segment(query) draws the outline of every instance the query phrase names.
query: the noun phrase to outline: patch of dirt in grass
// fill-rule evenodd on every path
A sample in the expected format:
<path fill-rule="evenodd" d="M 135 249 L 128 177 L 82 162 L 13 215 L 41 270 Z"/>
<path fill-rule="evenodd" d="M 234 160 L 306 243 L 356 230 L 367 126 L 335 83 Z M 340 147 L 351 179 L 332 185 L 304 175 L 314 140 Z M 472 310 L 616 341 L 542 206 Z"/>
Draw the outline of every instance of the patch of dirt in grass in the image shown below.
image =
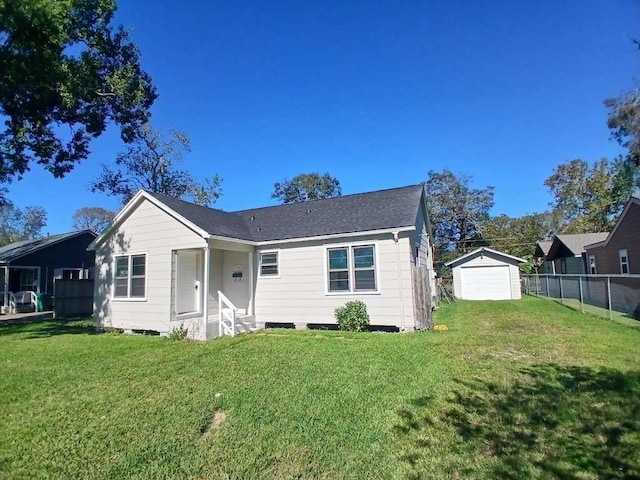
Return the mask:
<path fill-rule="evenodd" d="M 324 335 L 318 334 L 313 337 L 313 338 L 318 339 L 328 339 L 326 338 L 337 340 L 350 341 L 354 341 L 357 340 L 353 338 L 349 338 L 342 336 L 331 336 L 331 337 Z"/>
<path fill-rule="evenodd" d="M 204 425 L 201 429 L 201 435 L 200 440 L 205 440 L 214 433 L 221 428 L 227 419 L 227 413 L 221 410 L 216 410 L 209 424 Z"/>
<path fill-rule="evenodd" d="M 494 357 L 499 358 L 514 360 L 518 360 L 528 358 L 532 356 L 530 354 L 517 349 L 512 346 L 506 346 L 502 350 L 492 352 L 490 355 Z"/>

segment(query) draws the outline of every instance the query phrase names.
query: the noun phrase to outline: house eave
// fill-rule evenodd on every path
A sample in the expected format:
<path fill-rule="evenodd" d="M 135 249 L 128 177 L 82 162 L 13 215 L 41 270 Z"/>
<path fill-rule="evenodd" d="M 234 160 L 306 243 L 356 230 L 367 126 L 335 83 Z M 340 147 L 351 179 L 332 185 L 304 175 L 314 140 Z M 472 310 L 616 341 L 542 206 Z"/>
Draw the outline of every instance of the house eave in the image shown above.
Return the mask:
<path fill-rule="evenodd" d="M 373 230 L 358 231 L 342 233 L 330 234 L 313 236 L 292 238 L 276 240 L 260 241 L 254 243 L 258 246 L 263 246 L 279 244 L 303 242 L 322 240 L 329 240 L 339 238 L 348 238 L 361 236 L 376 235 L 388 233 L 400 232 L 415 231 L 416 227 L 412 226 L 397 227 Z"/>
<path fill-rule="evenodd" d="M 468 258 L 480 252 L 485 252 L 492 253 L 496 255 L 514 260 L 520 263 L 527 263 L 527 260 L 517 257 L 486 247 L 481 247 L 473 251 L 455 259 L 449 262 L 445 263 L 445 266 L 450 266 L 454 264 L 462 262 Z"/>
<path fill-rule="evenodd" d="M 633 204 L 640 206 L 640 198 L 633 196 L 632 195 L 625 207 L 623 211 L 618 218 L 615 224 L 613 229 L 612 229 L 607 237 L 604 241 L 597 243 L 602 243 L 602 245 L 597 245 L 606 248 L 613 237 L 619 226 Z M 592 247 L 597 244 L 591 244 L 590 247 Z"/>

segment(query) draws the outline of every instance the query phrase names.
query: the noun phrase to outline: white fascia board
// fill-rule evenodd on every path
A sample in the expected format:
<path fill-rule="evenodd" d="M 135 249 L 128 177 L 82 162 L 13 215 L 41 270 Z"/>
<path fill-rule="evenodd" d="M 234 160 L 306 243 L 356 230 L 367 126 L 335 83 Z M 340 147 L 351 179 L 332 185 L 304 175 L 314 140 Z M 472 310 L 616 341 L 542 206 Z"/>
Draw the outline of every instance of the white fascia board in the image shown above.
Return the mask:
<path fill-rule="evenodd" d="M 303 237 L 278 240 L 260 241 L 254 243 L 258 246 L 279 244 L 303 242 L 321 240 L 327 240 L 339 238 L 348 238 L 362 236 L 375 235 L 387 233 L 413 231 L 417 228 L 414 226 L 401 227 L 385 229 L 353 232 Z"/>
<path fill-rule="evenodd" d="M 258 245 L 258 242 L 257 242 L 250 240 L 241 239 L 233 237 L 229 237 L 217 235 L 208 235 L 206 238 L 210 240 L 217 240 L 222 241 L 239 243 L 254 246 Z"/>
<path fill-rule="evenodd" d="M 139 190 L 129 202 L 118 213 L 104 232 L 99 235 L 87 248 L 87 250 L 95 250 L 113 231 L 133 211 L 134 211 L 143 200 L 147 200 L 160 209 L 205 239 L 210 238 L 210 234 L 170 208 L 160 201 L 143 190 Z"/>
<path fill-rule="evenodd" d="M 445 266 L 449 266 L 455 263 L 458 263 L 473 255 L 477 254 L 479 252 L 488 252 L 507 258 L 514 260 L 520 263 L 526 263 L 527 260 L 517 257 L 486 247 L 481 247 L 473 251 L 446 263 Z"/>

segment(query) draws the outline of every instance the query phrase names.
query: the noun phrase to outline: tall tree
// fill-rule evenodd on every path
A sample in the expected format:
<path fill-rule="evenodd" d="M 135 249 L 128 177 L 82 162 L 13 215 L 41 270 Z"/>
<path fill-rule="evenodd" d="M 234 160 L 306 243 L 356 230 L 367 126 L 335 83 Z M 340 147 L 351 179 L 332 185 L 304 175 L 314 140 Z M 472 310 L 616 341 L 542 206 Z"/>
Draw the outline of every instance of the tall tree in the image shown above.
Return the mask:
<path fill-rule="evenodd" d="M 72 218 L 74 230 L 90 230 L 96 233 L 99 233 L 107 227 L 115 215 L 115 212 L 110 211 L 100 207 L 82 207 L 75 212 Z"/>
<path fill-rule="evenodd" d="M 121 26 L 114 26 L 112 22 L 116 6 L 116 0 L 2 0 L 0 6 L 0 116 L 4 117 L 5 130 L 0 132 L 0 184 L 24 176 L 33 158 L 56 177 L 63 177 L 79 161 L 88 157 L 90 141 L 104 132 L 109 121 L 113 121 L 120 127 L 122 140 L 132 142 L 137 128 L 149 119 L 149 109 L 157 96 L 150 77 L 141 68 L 139 50 L 129 39 L 128 32 Z"/>
<path fill-rule="evenodd" d="M 326 173 L 322 175 L 315 172 L 298 175 L 290 180 L 285 178 L 282 182 L 278 182 L 274 184 L 274 190 L 272 194 L 272 198 L 280 200 L 283 204 L 302 202 L 340 196 L 342 192 L 339 180 Z"/>
<path fill-rule="evenodd" d="M 429 212 L 434 229 L 434 244 L 440 252 L 455 250 L 464 253 L 473 247 L 482 236 L 483 225 L 489 217 L 489 211 L 494 203 L 494 187 L 488 186 L 482 189 L 475 189 L 470 186 L 473 177 L 466 175 L 455 176 L 450 170 L 446 169 L 441 172 L 429 171 L 426 186 Z"/>
<path fill-rule="evenodd" d="M 623 147 L 628 151 L 627 156 L 627 160 L 633 165 L 640 167 L 640 84 L 636 83 L 636 87 L 618 97 L 606 99 L 604 102 L 609 111 L 607 123 L 612 132 L 612 137 Z M 635 40 L 634 42 L 640 50 L 640 40 Z"/>
<path fill-rule="evenodd" d="M 47 214 L 44 208 L 35 206 L 30 206 L 20 209 L 11 202 L 7 201 L 0 206 L 0 246 L 6 245 L 17 241 L 30 239 L 40 237 L 47 221 Z"/>
<path fill-rule="evenodd" d="M 621 212 L 629 197 L 632 193 L 638 180 L 638 171 L 635 166 L 619 158 L 612 162 L 604 158 L 590 166 L 585 160 L 576 159 L 558 166 L 550 177 L 546 179 L 545 184 L 554 196 L 551 206 L 563 216 L 563 231 L 570 233 L 579 233 L 607 231 L 611 228 L 616 218 Z"/>
<path fill-rule="evenodd" d="M 502 252 L 523 258 L 532 262 L 535 250 L 536 242 L 549 239 L 559 230 L 559 218 L 555 212 L 545 212 L 526 215 L 519 217 L 510 217 L 505 214 L 492 217 L 483 224 L 483 238 L 484 244 Z"/>
<path fill-rule="evenodd" d="M 123 204 L 130 200 L 140 188 L 155 193 L 159 193 L 176 198 L 188 198 L 200 205 L 211 205 L 221 196 L 221 179 L 217 174 L 203 181 L 196 180 L 188 171 L 175 169 L 175 164 L 179 162 L 185 152 L 191 152 L 188 137 L 182 133 L 172 130 L 165 139 L 162 133 L 145 124 L 138 131 L 135 141 L 125 151 L 117 155 L 114 166 L 103 165 L 101 174 L 89 184 L 93 192 L 101 192 L 120 198 Z"/>

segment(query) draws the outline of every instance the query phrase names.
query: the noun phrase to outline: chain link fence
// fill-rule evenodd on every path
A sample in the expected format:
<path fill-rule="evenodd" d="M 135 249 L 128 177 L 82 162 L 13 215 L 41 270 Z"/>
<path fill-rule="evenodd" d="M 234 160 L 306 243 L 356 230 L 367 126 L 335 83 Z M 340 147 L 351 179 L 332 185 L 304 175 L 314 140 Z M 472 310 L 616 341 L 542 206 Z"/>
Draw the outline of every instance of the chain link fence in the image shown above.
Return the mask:
<path fill-rule="evenodd" d="M 522 275 L 523 291 L 528 294 L 550 298 L 575 309 L 639 328 L 640 328 L 640 275 Z"/>

